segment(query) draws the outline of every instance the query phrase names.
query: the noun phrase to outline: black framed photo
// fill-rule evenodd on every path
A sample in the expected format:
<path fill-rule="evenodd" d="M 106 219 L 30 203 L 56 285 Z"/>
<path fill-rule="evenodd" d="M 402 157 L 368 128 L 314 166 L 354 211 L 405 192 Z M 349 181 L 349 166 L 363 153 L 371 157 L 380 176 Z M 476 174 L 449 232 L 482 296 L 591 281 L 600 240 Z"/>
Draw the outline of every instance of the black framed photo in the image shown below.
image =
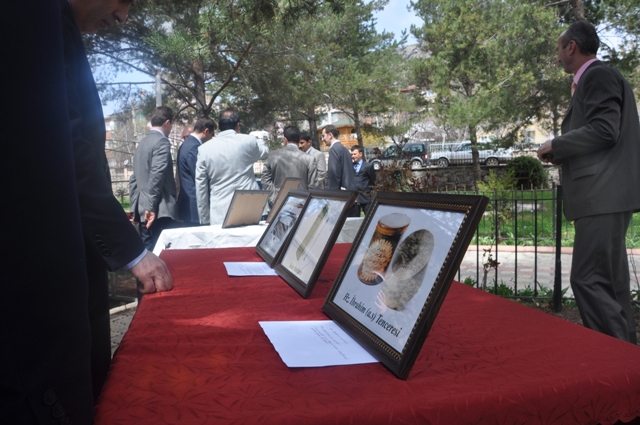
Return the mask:
<path fill-rule="evenodd" d="M 289 191 L 298 189 L 302 179 L 295 177 L 285 177 L 281 184 L 276 197 L 269 213 L 267 217 L 266 221 L 270 223 L 274 218 L 279 208 Z"/>
<path fill-rule="evenodd" d="M 274 218 L 270 223 L 255 248 L 257 252 L 270 267 L 273 267 L 285 247 L 292 230 L 300 217 L 309 196 L 309 191 L 301 191 L 291 190 L 288 193 L 277 212 L 275 213 Z"/>
<path fill-rule="evenodd" d="M 355 202 L 356 191 L 324 191 L 311 191 L 307 202 L 282 254 L 278 259 L 274 270 L 301 295 L 306 299 L 310 295 L 320 273 L 345 221 L 348 212 Z"/>
<path fill-rule="evenodd" d="M 265 208 L 269 194 L 269 191 L 253 190 L 242 190 L 236 189 L 222 225 L 223 230 L 225 228 L 259 224 Z"/>
<path fill-rule="evenodd" d="M 434 321 L 488 202 L 488 198 L 480 196 L 410 193 L 378 193 L 360 229 L 323 306 L 325 313 L 342 327 L 355 339 L 399 378 L 406 379 Z"/>

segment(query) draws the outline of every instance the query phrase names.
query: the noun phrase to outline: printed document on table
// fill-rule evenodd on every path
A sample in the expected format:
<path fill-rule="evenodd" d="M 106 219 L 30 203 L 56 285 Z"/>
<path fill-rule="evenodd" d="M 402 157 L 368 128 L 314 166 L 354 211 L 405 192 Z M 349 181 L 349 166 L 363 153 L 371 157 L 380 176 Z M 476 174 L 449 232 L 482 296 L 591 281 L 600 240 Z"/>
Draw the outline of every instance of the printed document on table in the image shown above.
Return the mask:
<path fill-rule="evenodd" d="M 265 262 L 223 262 L 226 269 L 228 276 L 276 276 L 277 274 L 274 270 L 269 267 Z"/>
<path fill-rule="evenodd" d="M 322 321 L 297 321 L 259 322 L 265 333 L 285 364 L 289 367 L 317 367 L 343 365 L 371 363 L 379 362 L 372 356 L 334 322 L 330 320 Z"/>

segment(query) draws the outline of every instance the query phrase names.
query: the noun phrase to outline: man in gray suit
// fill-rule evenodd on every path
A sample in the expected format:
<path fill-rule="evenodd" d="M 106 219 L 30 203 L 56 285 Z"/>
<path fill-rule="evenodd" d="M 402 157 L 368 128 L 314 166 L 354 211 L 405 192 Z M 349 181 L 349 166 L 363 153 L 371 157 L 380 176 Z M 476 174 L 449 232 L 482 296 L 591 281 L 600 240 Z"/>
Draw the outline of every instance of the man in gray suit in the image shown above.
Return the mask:
<path fill-rule="evenodd" d="M 176 185 L 174 179 L 170 140 L 166 137 L 171 133 L 173 118 L 173 112 L 169 107 L 162 106 L 156 108 L 151 118 L 151 128 L 148 134 L 141 141 L 133 157 L 134 171 L 129 182 L 131 209 L 134 214 L 134 221 L 139 222 L 140 235 L 148 251 L 152 251 L 162 231 L 167 228 L 175 227 L 177 219 L 178 221 L 176 202 Z"/>
<path fill-rule="evenodd" d="M 209 142 L 199 147 L 196 165 L 196 192 L 198 212 L 201 224 L 222 224 L 235 190 L 259 190 L 253 169 L 254 162 L 267 158 L 270 150 L 263 142 L 252 136 L 238 133 L 240 126 L 239 112 L 231 109 L 227 109 L 220 113 L 218 125 L 221 132 Z"/>
<path fill-rule="evenodd" d="M 599 62 L 596 57 L 599 41 L 595 27 L 586 21 L 576 21 L 558 39 L 558 58 L 566 73 L 575 75 L 572 86 L 572 99 L 562 124 L 562 135 L 542 145 L 537 152 L 542 161 L 562 164 L 562 181 L 564 189 L 564 206 L 566 219 L 575 221 L 575 236 L 571 276 L 571 285 L 585 326 L 626 341 L 636 344 L 636 332 L 630 297 L 630 282 L 625 237 L 633 212 L 640 209 L 640 134 L 639 119 L 633 92 L 627 81 L 614 69 Z"/>
<path fill-rule="evenodd" d="M 262 176 L 261 178 L 263 189 L 271 192 L 269 199 L 269 205 L 273 206 L 280 187 L 286 177 L 293 177 L 302 179 L 298 189 L 303 190 L 311 189 L 316 187 L 317 173 L 316 159 L 312 155 L 308 155 L 304 153 L 299 149 L 300 131 L 296 126 L 289 126 L 284 129 L 284 148 L 275 151 L 270 154 L 264 165 Z"/>
<path fill-rule="evenodd" d="M 326 187 L 327 175 L 327 161 L 324 153 L 312 147 L 311 141 L 311 137 L 307 132 L 302 132 L 300 138 L 299 146 L 300 150 L 304 152 L 313 156 L 316 160 L 317 171 L 316 188 L 319 189 L 323 189 Z"/>
<path fill-rule="evenodd" d="M 339 132 L 335 126 L 331 125 L 327 125 L 322 131 L 322 138 L 326 145 L 330 147 L 329 151 L 328 170 L 328 180 L 327 187 L 331 190 L 339 190 L 343 189 L 350 190 L 356 190 L 355 176 L 350 153 L 338 140 Z"/>

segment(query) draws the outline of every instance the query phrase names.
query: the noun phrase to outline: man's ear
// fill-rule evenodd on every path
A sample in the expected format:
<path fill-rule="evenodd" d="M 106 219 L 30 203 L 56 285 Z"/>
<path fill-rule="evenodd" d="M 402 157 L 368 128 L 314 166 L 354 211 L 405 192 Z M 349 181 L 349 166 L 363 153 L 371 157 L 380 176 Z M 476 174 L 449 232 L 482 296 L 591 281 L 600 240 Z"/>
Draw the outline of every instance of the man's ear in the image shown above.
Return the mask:
<path fill-rule="evenodd" d="M 238 132 L 239 132 L 240 126 L 240 122 L 238 122 L 235 128 L 235 131 Z"/>

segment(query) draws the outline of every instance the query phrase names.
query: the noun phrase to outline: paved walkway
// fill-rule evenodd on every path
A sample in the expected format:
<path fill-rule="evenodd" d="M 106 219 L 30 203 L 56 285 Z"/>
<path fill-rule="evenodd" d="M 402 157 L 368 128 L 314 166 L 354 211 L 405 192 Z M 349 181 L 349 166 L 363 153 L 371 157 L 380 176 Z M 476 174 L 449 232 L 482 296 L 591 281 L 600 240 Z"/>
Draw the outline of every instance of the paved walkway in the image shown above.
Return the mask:
<path fill-rule="evenodd" d="M 492 259 L 499 262 L 497 273 L 497 284 L 503 283 L 513 289 L 517 283 L 518 290 L 528 287 L 533 288 L 535 281 L 544 287 L 552 289 L 554 285 L 555 269 L 555 253 L 550 248 L 539 248 L 539 252 L 533 252 L 533 247 L 519 247 L 516 253 L 514 247 L 500 246 L 496 256 L 495 247 L 491 250 Z M 477 251 L 475 246 L 471 246 L 465 255 L 460 268 L 460 273 L 456 276 L 456 280 L 464 280 L 467 276 L 481 283 L 484 275 L 483 266 L 488 260 L 488 254 L 484 250 L 490 247 L 481 247 Z M 137 302 L 111 309 L 111 329 L 112 353 L 115 351 L 127 330 L 136 310 Z M 572 297 L 569 280 L 572 252 L 570 248 L 563 248 L 561 256 L 562 275 L 562 288 L 568 288 L 565 296 Z M 639 289 L 640 263 L 640 250 L 629 250 L 629 256 L 631 283 L 631 289 Z M 487 278 L 487 286 L 493 285 L 496 274 L 496 269 L 490 269 Z M 476 271 L 478 262 L 480 264 L 479 271 Z"/>

